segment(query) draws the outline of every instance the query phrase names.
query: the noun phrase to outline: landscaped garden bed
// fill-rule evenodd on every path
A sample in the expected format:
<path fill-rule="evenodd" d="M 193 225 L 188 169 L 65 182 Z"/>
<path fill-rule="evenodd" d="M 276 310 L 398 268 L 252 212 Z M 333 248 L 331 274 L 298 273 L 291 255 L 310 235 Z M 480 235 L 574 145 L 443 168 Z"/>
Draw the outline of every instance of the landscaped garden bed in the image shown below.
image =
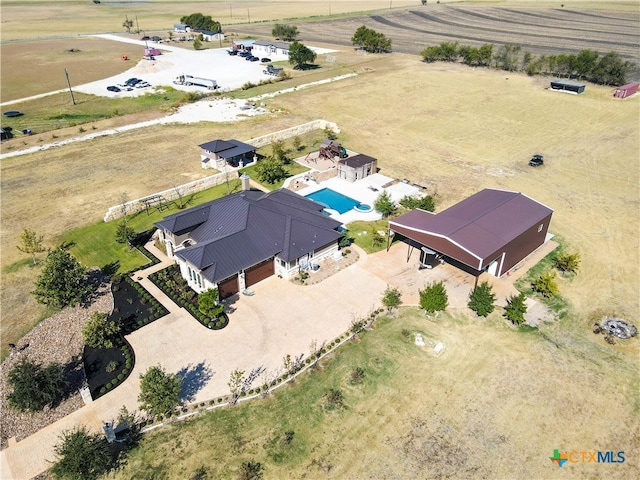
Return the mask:
<path fill-rule="evenodd" d="M 114 302 L 114 307 L 109 319 L 117 322 L 120 327 L 120 337 L 111 348 L 96 348 L 85 346 L 83 354 L 83 360 L 88 383 L 93 400 L 97 398 L 114 388 L 128 376 L 133 368 L 134 358 L 132 349 L 123 337 L 168 313 L 168 311 L 139 284 L 134 282 L 131 278 L 117 275 L 113 280 L 111 288 Z"/>
<path fill-rule="evenodd" d="M 201 312 L 198 307 L 198 294 L 189 287 L 185 279 L 183 278 L 177 265 L 173 265 L 148 276 L 150 280 L 178 305 L 184 308 L 196 319 L 204 326 L 210 329 L 217 330 L 224 328 L 228 325 L 229 321 L 227 314 L 223 312 L 216 318 L 211 318 Z"/>

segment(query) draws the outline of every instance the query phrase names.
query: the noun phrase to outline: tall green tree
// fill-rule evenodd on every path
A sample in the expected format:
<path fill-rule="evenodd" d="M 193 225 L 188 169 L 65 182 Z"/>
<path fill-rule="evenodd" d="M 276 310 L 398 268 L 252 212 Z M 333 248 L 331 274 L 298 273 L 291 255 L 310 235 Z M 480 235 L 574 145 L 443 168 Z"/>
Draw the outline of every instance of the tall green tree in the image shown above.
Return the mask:
<path fill-rule="evenodd" d="M 82 331 L 84 339 L 84 343 L 89 346 L 95 348 L 113 348 L 114 342 L 119 336 L 121 328 L 120 324 L 114 320 L 110 320 L 106 313 L 94 312 Z"/>
<path fill-rule="evenodd" d="M 126 244 L 130 246 L 132 245 L 133 241 L 136 237 L 135 230 L 131 227 L 129 227 L 126 221 L 123 221 L 118 224 L 116 231 L 116 242 L 122 244 Z"/>
<path fill-rule="evenodd" d="M 9 371 L 7 379 L 12 390 L 7 397 L 10 406 L 21 411 L 39 411 L 61 397 L 65 392 L 67 385 L 65 381 L 62 366 L 53 363 L 45 367 L 27 358 L 24 358 Z"/>
<path fill-rule="evenodd" d="M 444 284 L 441 280 L 440 282 L 435 282 L 427 286 L 423 289 L 419 290 L 420 306 L 426 313 L 431 314 L 440 311 L 444 311 L 448 305 L 448 296 Z"/>
<path fill-rule="evenodd" d="M 200 35 L 196 37 L 193 42 L 193 46 L 194 50 L 200 50 L 202 47 L 202 39 L 201 41 L 202 36 Z"/>
<path fill-rule="evenodd" d="M 261 181 L 273 184 L 285 178 L 288 173 L 281 161 L 270 157 L 259 161 L 255 168 L 258 177 Z"/>
<path fill-rule="evenodd" d="M 392 199 L 391 195 L 386 191 L 382 191 L 378 196 L 374 202 L 374 209 L 378 212 L 385 218 L 389 217 L 395 213 L 397 209 L 395 204 Z"/>
<path fill-rule="evenodd" d="M 65 246 L 59 246 L 48 254 L 41 273 L 35 283 L 35 288 L 32 292 L 37 302 L 61 308 L 68 306 L 74 306 L 81 301 L 91 291 L 91 287 L 87 284 L 87 270 L 70 254 Z"/>
<path fill-rule="evenodd" d="M 131 33 L 131 28 L 132 28 L 134 23 L 133 20 L 128 19 L 128 17 L 126 17 L 126 18 L 122 25 L 127 31 L 127 33 Z"/>
<path fill-rule="evenodd" d="M 43 247 L 43 243 L 44 235 L 37 235 L 36 232 L 29 229 L 24 229 L 20 237 L 21 241 L 21 245 L 15 247 L 22 252 L 31 255 L 34 265 L 37 263 L 36 254 L 41 253 L 47 250 Z"/>
<path fill-rule="evenodd" d="M 180 393 L 182 389 L 182 378 L 175 374 L 167 373 L 160 365 L 148 368 L 146 373 L 140 375 L 140 393 L 138 397 L 138 401 L 141 409 L 154 416 L 169 413 L 181 404 Z"/>
<path fill-rule="evenodd" d="M 521 47 L 522 46 L 506 43 L 499 48 L 498 53 L 493 57 L 497 68 L 507 71 L 515 71 L 518 69 Z"/>
<path fill-rule="evenodd" d="M 411 210 L 416 209 L 420 209 L 432 212 L 435 210 L 435 200 L 431 195 L 427 195 L 420 197 L 405 195 L 399 202 L 401 206 L 407 209 Z"/>
<path fill-rule="evenodd" d="M 277 39 L 287 41 L 292 41 L 296 39 L 299 34 L 298 28 L 296 26 L 285 24 L 276 24 L 272 30 L 272 36 Z"/>
<path fill-rule="evenodd" d="M 391 52 L 391 40 L 381 33 L 362 25 L 362 26 L 357 29 L 351 39 L 353 45 L 358 47 L 370 53 L 386 53 Z"/>
<path fill-rule="evenodd" d="M 211 16 L 208 15 L 206 16 L 201 13 L 192 13 L 194 14 L 187 15 L 180 18 L 180 23 L 187 25 L 193 30 L 208 30 L 214 32 L 221 32 L 221 26 L 220 22 L 213 20 Z"/>
<path fill-rule="evenodd" d="M 82 426 L 63 432 L 58 444 L 53 448 L 57 458 L 50 471 L 54 478 L 68 480 L 90 480 L 97 479 L 115 466 L 115 461 L 112 455 L 107 442 L 103 435 L 89 432 L 86 427 Z"/>
<path fill-rule="evenodd" d="M 293 65 L 295 69 L 304 70 L 308 65 L 313 63 L 316 59 L 317 55 L 314 51 L 310 49 L 298 41 L 294 41 L 289 48 L 289 63 Z"/>
<path fill-rule="evenodd" d="M 476 286 L 470 293 L 468 307 L 484 318 L 494 311 L 496 296 L 493 292 L 491 286 L 485 281 Z"/>
<path fill-rule="evenodd" d="M 506 318 L 516 325 L 522 325 L 525 321 L 524 315 L 526 314 L 527 310 L 527 306 L 525 302 L 526 296 L 523 292 L 518 295 L 513 295 L 508 298 L 507 303 L 504 314 Z"/>

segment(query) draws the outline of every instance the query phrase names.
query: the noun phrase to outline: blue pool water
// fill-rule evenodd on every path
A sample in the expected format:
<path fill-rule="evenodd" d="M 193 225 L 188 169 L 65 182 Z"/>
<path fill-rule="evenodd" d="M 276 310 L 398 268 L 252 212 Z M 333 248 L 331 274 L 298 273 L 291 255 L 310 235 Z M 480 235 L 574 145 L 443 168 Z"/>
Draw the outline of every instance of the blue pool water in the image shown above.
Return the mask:
<path fill-rule="evenodd" d="M 324 188 L 316 192 L 306 195 L 306 197 L 329 208 L 337 211 L 341 214 L 344 214 L 360 204 L 360 202 L 339 193 L 328 188 Z"/>

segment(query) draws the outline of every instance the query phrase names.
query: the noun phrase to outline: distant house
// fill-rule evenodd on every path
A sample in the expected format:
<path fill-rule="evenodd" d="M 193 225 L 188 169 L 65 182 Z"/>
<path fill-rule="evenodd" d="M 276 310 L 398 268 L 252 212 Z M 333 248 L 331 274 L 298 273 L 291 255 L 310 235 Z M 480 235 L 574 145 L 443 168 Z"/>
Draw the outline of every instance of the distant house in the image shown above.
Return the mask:
<path fill-rule="evenodd" d="M 418 248 L 421 253 L 421 264 L 430 265 L 434 257 L 440 258 L 478 277 L 483 271 L 498 277 L 508 272 L 546 241 L 553 210 L 522 193 L 491 189 L 485 189 L 437 214 L 418 209 L 400 216 L 389 222 L 390 235 L 397 234 L 409 245 L 409 249 Z"/>
<path fill-rule="evenodd" d="M 254 42 L 252 52 L 255 56 L 262 57 L 270 57 L 274 56 L 279 57 L 288 57 L 289 53 L 290 44 L 285 42 L 262 40 L 258 40 Z"/>
<path fill-rule="evenodd" d="M 251 51 L 255 42 L 254 40 L 234 40 L 232 44 L 232 46 L 233 50 L 240 51 Z"/>
<path fill-rule="evenodd" d="M 336 253 L 341 234 L 338 230 L 341 224 L 323 214 L 323 206 L 288 190 L 282 189 L 267 193 L 247 189 L 167 217 L 155 224 L 159 231 L 159 239 L 166 244 L 167 254 L 176 261 L 183 276 L 193 290 L 200 292 L 210 288 L 218 288 L 220 298 L 226 298 L 275 274 L 287 279 L 292 278 L 302 269 L 312 268 L 315 263 Z M 244 188 L 248 188 L 248 176 L 245 183 Z"/>
<path fill-rule="evenodd" d="M 203 169 L 214 168 L 222 168 L 227 164 L 236 167 L 243 166 L 252 162 L 256 151 L 256 147 L 234 139 L 226 140 L 217 139 L 200 145 L 201 151 L 201 164 Z"/>
<path fill-rule="evenodd" d="M 224 33 L 222 32 L 215 32 L 208 30 L 194 29 L 191 33 L 201 34 L 203 38 L 204 41 L 220 41 L 224 40 Z"/>
<path fill-rule="evenodd" d="M 179 23 L 175 24 L 174 25 L 174 32 L 179 33 L 187 33 L 191 31 L 191 30 L 190 26 L 185 24 Z"/>
<path fill-rule="evenodd" d="M 358 154 L 350 157 L 338 160 L 337 165 L 337 174 L 338 178 L 344 179 L 350 182 L 354 182 L 373 174 L 377 173 L 377 159 L 362 154 Z"/>

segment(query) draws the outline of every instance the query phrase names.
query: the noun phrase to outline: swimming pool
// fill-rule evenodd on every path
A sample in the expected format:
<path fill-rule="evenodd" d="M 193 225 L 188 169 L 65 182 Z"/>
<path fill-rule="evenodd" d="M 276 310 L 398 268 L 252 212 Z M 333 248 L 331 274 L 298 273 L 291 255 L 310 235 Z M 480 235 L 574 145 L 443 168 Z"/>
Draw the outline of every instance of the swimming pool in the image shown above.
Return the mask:
<path fill-rule="evenodd" d="M 364 209 L 365 205 L 356 200 L 328 188 L 324 188 L 320 190 L 305 196 L 305 197 L 323 205 L 330 209 L 335 210 L 339 213 L 343 214 L 357 207 Z"/>

